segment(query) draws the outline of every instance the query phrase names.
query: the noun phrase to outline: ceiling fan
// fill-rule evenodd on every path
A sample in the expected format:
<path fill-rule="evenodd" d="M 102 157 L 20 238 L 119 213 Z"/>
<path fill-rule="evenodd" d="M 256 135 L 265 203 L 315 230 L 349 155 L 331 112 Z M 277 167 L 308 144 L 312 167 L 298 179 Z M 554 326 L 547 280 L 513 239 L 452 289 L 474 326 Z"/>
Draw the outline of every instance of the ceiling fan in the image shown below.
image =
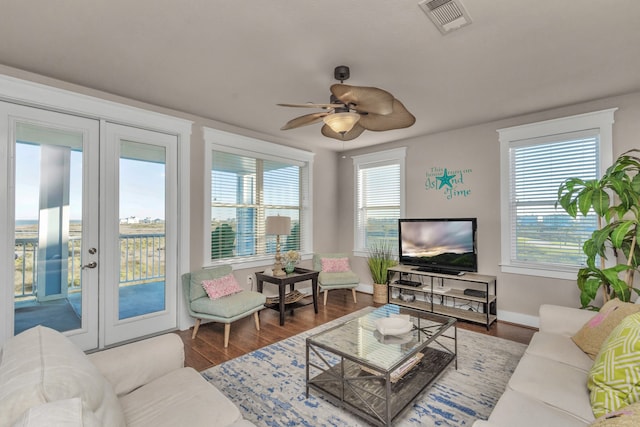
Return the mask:
<path fill-rule="evenodd" d="M 350 86 L 342 83 L 350 77 L 349 67 L 343 65 L 335 68 L 334 73 L 335 80 L 340 80 L 340 84 L 333 84 L 330 88 L 331 94 L 330 103 L 326 104 L 276 104 L 280 106 L 290 107 L 319 108 L 326 111 L 308 114 L 292 119 L 283 126 L 280 130 L 288 130 L 324 121 L 321 131 L 324 136 L 344 141 L 355 139 L 366 130 L 375 131 L 384 131 L 409 127 L 415 123 L 415 117 L 405 108 L 403 104 L 387 91 L 374 87 Z"/>

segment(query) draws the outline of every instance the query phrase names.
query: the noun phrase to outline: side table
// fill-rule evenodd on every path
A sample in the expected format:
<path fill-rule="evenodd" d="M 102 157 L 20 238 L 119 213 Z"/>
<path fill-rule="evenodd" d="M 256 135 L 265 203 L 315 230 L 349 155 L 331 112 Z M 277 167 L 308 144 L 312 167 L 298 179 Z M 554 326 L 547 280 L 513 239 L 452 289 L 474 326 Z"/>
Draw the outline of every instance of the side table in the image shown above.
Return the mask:
<path fill-rule="evenodd" d="M 263 292 L 263 283 L 266 282 L 278 285 L 279 291 L 279 300 L 278 305 L 280 316 L 280 325 L 284 325 L 285 303 L 285 292 L 288 284 L 290 288 L 289 292 L 294 291 L 294 287 L 296 283 L 302 282 L 310 279 L 312 283 L 312 295 L 315 314 L 318 314 L 318 305 L 317 301 L 318 297 L 318 271 L 296 267 L 292 273 L 277 277 L 259 272 L 255 273 L 257 281 L 257 292 Z M 295 308 L 297 303 L 289 304 L 290 308 Z"/>

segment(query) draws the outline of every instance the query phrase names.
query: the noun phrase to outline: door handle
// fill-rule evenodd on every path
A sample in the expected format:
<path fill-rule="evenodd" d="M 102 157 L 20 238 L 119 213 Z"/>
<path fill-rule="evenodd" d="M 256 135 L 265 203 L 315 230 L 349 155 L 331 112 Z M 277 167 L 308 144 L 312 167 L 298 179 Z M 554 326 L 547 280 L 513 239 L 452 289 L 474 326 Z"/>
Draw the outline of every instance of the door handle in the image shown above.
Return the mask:
<path fill-rule="evenodd" d="M 88 268 L 92 269 L 97 267 L 97 262 L 94 261 L 82 266 L 81 268 L 83 269 Z"/>

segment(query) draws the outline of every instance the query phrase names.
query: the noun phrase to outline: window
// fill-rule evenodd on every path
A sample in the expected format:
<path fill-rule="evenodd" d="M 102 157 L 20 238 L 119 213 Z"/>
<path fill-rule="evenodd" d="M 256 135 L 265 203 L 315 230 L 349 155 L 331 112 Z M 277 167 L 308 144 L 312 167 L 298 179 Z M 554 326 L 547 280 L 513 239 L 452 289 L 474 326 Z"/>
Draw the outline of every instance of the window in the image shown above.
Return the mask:
<path fill-rule="evenodd" d="M 571 279 L 575 279 L 577 270 L 585 264 L 586 258 L 582 250 L 583 244 L 597 227 L 597 216 L 592 212 L 586 217 L 571 218 L 562 208 L 555 209 L 558 188 L 567 178 L 578 177 L 586 180 L 599 178 L 612 160 L 612 124 L 614 109 L 499 130 L 501 149 L 501 196 L 502 272 Z"/>
<path fill-rule="evenodd" d="M 209 200 L 206 210 L 207 221 L 205 228 L 207 234 L 205 254 L 209 264 L 224 263 L 243 263 L 243 267 L 262 265 L 266 260 L 271 261 L 276 248 L 276 236 L 265 235 L 265 220 L 267 216 L 279 215 L 290 217 L 292 226 L 289 236 L 281 236 L 281 251 L 294 250 L 310 254 L 312 246 L 311 237 L 310 181 L 313 153 L 282 146 L 250 138 L 205 128 L 205 140 L 207 144 L 206 163 L 210 173 L 206 187 Z"/>
<path fill-rule="evenodd" d="M 404 172 L 406 147 L 353 157 L 356 195 L 355 208 L 355 231 L 354 252 L 360 256 L 366 256 L 371 245 L 380 244 L 385 244 L 397 254 L 398 236 L 398 219 L 404 215 Z"/>

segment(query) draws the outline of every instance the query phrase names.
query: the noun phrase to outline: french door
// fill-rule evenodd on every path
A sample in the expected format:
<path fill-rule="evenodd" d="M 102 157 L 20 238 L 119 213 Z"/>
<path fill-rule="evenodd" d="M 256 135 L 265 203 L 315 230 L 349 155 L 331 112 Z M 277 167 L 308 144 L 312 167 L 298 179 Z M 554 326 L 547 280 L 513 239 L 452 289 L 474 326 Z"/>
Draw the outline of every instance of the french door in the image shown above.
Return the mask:
<path fill-rule="evenodd" d="M 0 158 L 5 167 L 0 178 L 0 195 L 4 203 L 0 211 L 0 272 L 13 271 L 12 277 L 4 274 L 1 308 L 4 313 L 0 341 L 39 323 L 62 331 L 86 351 L 171 328 L 176 327 L 176 166 L 176 136 L 121 126 L 98 120 L 8 103 L 0 102 Z"/>
<path fill-rule="evenodd" d="M 101 241 L 105 250 L 105 264 L 109 266 L 104 272 L 104 316 L 102 320 L 105 346 L 176 327 L 177 271 L 177 136 L 109 123 L 106 126 L 106 142 L 102 151 L 104 175 L 101 186 L 106 204 L 103 210 L 105 220 L 102 226 Z"/>

